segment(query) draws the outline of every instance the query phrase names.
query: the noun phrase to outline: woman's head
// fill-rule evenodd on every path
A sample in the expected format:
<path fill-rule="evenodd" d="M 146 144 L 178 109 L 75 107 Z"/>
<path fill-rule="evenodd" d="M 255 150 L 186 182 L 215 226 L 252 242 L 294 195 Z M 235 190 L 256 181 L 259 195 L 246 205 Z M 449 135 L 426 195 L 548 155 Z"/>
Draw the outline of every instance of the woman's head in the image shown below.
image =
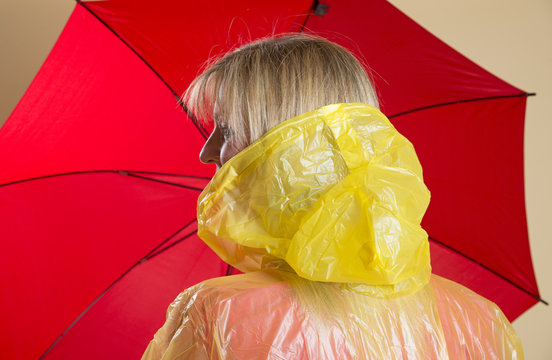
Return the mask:
<path fill-rule="evenodd" d="M 281 122 L 317 108 L 334 103 L 363 102 L 378 107 L 377 97 L 365 69 L 351 53 L 339 45 L 322 38 L 304 35 L 285 35 L 255 41 L 229 53 L 216 61 L 194 80 L 183 96 L 183 100 L 194 115 L 202 121 L 215 120 L 215 129 L 205 146 L 200 157 L 203 162 L 213 162 L 220 166 L 238 152 L 256 140 L 273 127 Z"/>

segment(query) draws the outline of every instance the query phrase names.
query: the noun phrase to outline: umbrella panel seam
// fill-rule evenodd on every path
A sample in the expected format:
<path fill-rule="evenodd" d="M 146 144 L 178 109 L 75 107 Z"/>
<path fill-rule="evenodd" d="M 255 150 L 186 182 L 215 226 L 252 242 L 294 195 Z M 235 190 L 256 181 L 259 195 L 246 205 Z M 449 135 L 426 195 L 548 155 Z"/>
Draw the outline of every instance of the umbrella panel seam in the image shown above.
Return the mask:
<path fill-rule="evenodd" d="M 550 304 L 538 295 L 534 294 L 520 285 L 509 279 L 505 276 L 492 269 L 486 265 L 482 263 L 462 252 L 430 236 L 429 239 L 438 244 L 460 255 L 474 263 L 478 265 L 512 285 L 529 295 L 540 302 L 548 306 Z"/>
<path fill-rule="evenodd" d="M 135 49 L 119 34 L 102 19 L 88 7 L 80 0 L 76 0 L 78 5 L 80 5 L 85 9 L 95 18 L 99 21 L 132 51 L 138 58 L 142 60 L 145 65 L 166 85 L 169 90 L 174 96 L 179 104 L 183 109 L 186 113 L 197 129 L 202 137 L 207 141 L 209 133 L 193 115 L 189 110 L 185 104 L 181 101 L 180 97 L 161 75 L 149 64 L 144 57 L 140 55 L 136 49 Z"/>

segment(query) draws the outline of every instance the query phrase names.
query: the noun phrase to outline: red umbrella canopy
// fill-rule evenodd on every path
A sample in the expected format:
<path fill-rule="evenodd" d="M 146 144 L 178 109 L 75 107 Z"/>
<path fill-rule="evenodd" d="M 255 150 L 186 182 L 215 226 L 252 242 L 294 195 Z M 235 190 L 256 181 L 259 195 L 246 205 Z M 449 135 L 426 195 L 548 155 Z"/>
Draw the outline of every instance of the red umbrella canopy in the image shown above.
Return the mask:
<path fill-rule="evenodd" d="M 0 219 L 5 248 L 0 257 L 2 357 L 13 359 L 54 358 L 138 358 L 161 323 L 168 305 L 181 290 L 206 278 L 225 275 L 227 266 L 195 236 L 196 198 L 215 170 L 199 163 L 198 153 L 209 131 L 189 118 L 177 99 L 204 64 L 205 60 L 240 44 L 275 33 L 304 31 L 322 35 L 349 48 L 371 66 L 384 112 L 416 146 L 433 199 L 423 223 L 431 238 L 433 271 L 466 285 L 497 303 L 512 320 L 539 299 L 528 246 L 523 187 L 523 121 L 527 94 L 499 79 L 448 47 L 384 0 L 255 2 L 251 1 L 175 1 L 111 0 L 79 2 L 46 62 L 0 132 Z"/>

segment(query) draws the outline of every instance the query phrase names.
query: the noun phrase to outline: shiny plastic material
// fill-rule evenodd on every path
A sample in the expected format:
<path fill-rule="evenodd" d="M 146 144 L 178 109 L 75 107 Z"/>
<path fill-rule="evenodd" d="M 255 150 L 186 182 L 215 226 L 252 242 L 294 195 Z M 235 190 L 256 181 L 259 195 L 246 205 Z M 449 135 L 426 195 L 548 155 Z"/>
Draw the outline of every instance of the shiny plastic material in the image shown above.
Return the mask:
<path fill-rule="evenodd" d="M 143 360 L 164 359 L 416 359 L 523 359 L 521 344 L 508 321 L 497 306 L 457 283 L 432 275 L 430 283 L 413 294 L 387 299 L 368 296 L 339 288 L 336 284 L 309 281 L 283 271 L 269 270 L 207 280 L 182 292 L 168 308 L 166 323 L 155 335 L 143 356 Z"/>
<path fill-rule="evenodd" d="M 299 276 L 312 280 L 331 282 L 363 284 L 362 291 L 379 296 L 390 296 L 418 289 L 429 281 L 430 267 L 428 236 L 419 224 L 429 203 L 430 194 L 423 182 L 422 169 L 411 143 L 397 131 L 379 110 L 368 105 L 358 103 L 325 106 L 282 123 L 223 165 L 198 199 L 198 234 L 223 260 L 245 272 L 260 270 L 282 259 L 291 266 Z"/>
<path fill-rule="evenodd" d="M 253 359 L 465 359 L 488 358 L 523 359 L 520 342 L 508 321 L 497 306 L 460 285 L 431 274 L 427 233 L 419 225 L 431 197 L 423 181 L 421 166 L 411 143 L 399 134 L 380 111 L 364 103 L 329 105 L 284 122 L 223 165 L 200 196 L 198 203 L 198 234 L 221 258 L 248 274 L 207 280 L 181 293 L 168 309 L 166 323 L 155 335 L 144 355 L 143 359 L 210 358 Z"/>

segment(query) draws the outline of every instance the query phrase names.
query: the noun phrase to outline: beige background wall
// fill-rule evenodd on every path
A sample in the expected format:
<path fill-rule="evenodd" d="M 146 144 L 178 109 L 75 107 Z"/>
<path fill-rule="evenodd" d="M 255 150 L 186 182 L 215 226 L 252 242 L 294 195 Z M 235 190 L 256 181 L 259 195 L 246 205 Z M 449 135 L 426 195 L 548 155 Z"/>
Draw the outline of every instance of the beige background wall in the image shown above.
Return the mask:
<path fill-rule="evenodd" d="M 528 92 L 536 92 L 537 96 L 528 99 L 525 133 L 526 189 L 527 208 L 530 238 L 535 268 L 542 296 L 552 302 L 552 236 L 549 226 L 552 215 L 552 140 L 552 120 L 548 106 L 552 105 L 552 1 L 548 0 L 391 0 L 391 2 L 431 32 L 497 76 Z M 74 0 L 0 0 L 0 113 L 0 125 L 5 121 L 30 83 L 52 47 L 75 5 Z M 514 322 L 514 326 L 522 340 L 527 359 L 552 359 L 552 308 L 538 304 Z"/>

